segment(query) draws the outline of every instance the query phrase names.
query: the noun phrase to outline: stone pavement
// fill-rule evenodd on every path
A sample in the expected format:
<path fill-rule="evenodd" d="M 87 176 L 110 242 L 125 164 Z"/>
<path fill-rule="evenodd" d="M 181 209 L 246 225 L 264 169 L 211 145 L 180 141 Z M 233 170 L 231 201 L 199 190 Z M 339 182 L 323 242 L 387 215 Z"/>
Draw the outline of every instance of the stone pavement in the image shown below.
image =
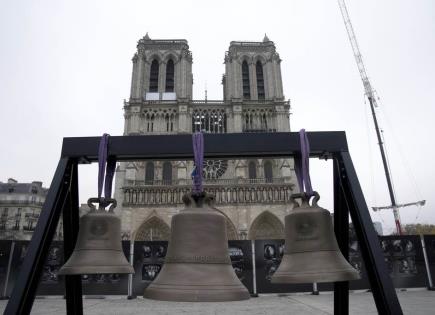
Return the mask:
<path fill-rule="evenodd" d="M 88 315 L 131 314 L 143 314 L 162 315 L 167 314 L 208 315 L 222 314 L 239 315 L 267 315 L 290 314 L 333 314 L 333 295 L 330 291 L 316 296 L 305 294 L 292 294 L 281 296 L 273 294 L 261 295 L 257 298 L 252 298 L 247 301 L 211 303 L 189 303 L 156 301 L 140 298 L 129 300 L 122 296 L 113 296 L 102 299 L 96 299 L 88 298 L 84 299 L 84 314 Z M 435 291 L 428 291 L 424 289 L 411 289 L 407 291 L 398 291 L 398 295 L 405 314 L 422 315 L 435 314 Z M 368 292 L 356 292 L 350 294 L 350 314 L 377 314 L 372 294 Z M 59 297 L 49 297 L 36 300 L 31 314 L 39 315 L 60 314 L 65 314 L 65 301 Z M 7 301 L 0 301 L 0 312 L 4 310 Z"/>

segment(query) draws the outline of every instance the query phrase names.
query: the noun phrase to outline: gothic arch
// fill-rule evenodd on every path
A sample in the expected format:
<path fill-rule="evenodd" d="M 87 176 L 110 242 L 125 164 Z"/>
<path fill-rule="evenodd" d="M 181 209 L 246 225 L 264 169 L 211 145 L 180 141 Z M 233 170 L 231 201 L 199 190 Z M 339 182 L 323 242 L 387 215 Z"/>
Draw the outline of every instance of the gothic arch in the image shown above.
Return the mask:
<path fill-rule="evenodd" d="M 178 63 L 179 59 L 179 58 L 175 52 L 173 51 L 167 51 L 162 57 L 163 62 L 166 63 L 171 59 L 173 60 L 174 64 L 174 65 Z"/>
<path fill-rule="evenodd" d="M 264 211 L 259 215 L 257 217 L 252 223 L 248 235 L 249 239 L 284 239 L 284 226 L 277 216 L 268 211 Z"/>
<path fill-rule="evenodd" d="M 267 61 L 266 62 L 266 58 L 262 55 L 256 55 L 253 59 L 253 63 L 256 64 L 259 60 L 263 66 L 265 65 Z"/>
<path fill-rule="evenodd" d="M 160 63 L 164 60 L 162 53 L 157 51 L 153 51 L 155 52 L 151 52 L 146 59 L 150 64 L 154 59 L 158 61 L 160 65 Z"/>
<path fill-rule="evenodd" d="M 169 240 L 171 232 L 170 228 L 162 219 L 155 215 L 154 215 L 141 224 L 135 232 L 133 237 L 134 241 L 148 241 L 152 240 L 154 241 Z"/>
<path fill-rule="evenodd" d="M 245 61 L 247 62 L 248 66 L 251 64 L 252 64 L 253 58 L 250 56 L 246 54 L 243 54 L 239 56 L 237 60 L 240 65 Z"/>

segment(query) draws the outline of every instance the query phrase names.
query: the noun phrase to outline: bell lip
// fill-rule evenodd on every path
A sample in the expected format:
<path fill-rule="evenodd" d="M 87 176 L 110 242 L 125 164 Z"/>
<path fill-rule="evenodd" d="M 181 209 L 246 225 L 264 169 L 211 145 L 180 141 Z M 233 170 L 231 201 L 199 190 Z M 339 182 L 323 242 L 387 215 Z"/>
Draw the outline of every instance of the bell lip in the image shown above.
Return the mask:
<path fill-rule="evenodd" d="M 59 270 L 58 275 L 70 275 L 93 274 L 134 274 L 135 272 L 131 265 L 117 265 L 119 266 L 113 265 L 115 266 L 76 266 L 78 267 L 70 266 L 64 266 Z"/>
<path fill-rule="evenodd" d="M 325 272 L 313 272 L 285 273 L 281 273 L 277 274 L 277 272 L 273 275 L 271 279 L 271 283 L 319 283 L 330 282 L 347 281 L 358 280 L 362 278 L 356 270 L 346 269 L 336 269 Z"/>
<path fill-rule="evenodd" d="M 242 287 L 238 286 L 224 288 L 222 289 L 212 289 L 212 285 L 208 288 L 186 289 L 167 288 L 157 287 L 149 287 L 145 289 L 143 296 L 146 299 L 177 302 L 215 302 L 238 301 L 246 300 L 250 299 L 250 292 L 242 285 Z"/>

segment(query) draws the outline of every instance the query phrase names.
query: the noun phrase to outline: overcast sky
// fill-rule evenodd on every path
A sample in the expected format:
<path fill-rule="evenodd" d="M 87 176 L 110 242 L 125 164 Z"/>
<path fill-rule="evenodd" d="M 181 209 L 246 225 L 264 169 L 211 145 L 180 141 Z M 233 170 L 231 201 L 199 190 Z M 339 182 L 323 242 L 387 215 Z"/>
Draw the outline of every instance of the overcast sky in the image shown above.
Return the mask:
<path fill-rule="evenodd" d="M 232 40 L 262 41 L 265 32 L 275 44 L 282 60 L 282 71 L 285 95 L 292 103 L 291 130 L 298 131 L 301 127 L 311 131 L 346 130 L 350 150 L 367 202 L 371 206 L 389 205 L 389 198 L 371 116 L 338 5 L 336 0 L 242 1 L 34 1 L 3 0 L 0 13 L 0 135 L 2 150 L 0 157 L 0 180 L 4 182 L 11 176 L 21 182 L 42 181 L 49 186 L 58 161 L 63 136 L 98 136 L 105 132 L 120 136 L 123 131 L 123 100 L 129 97 L 132 61 L 138 40 L 148 32 L 152 39 L 184 38 L 188 40 L 193 55 L 194 99 L 203 99 L 206 84 L 209 99 L 222 99 L 221 77 L 224 72 L 224 54 Z M 419 0 L 348 0 L 347 5 L 370 78 L 380 98 L 378 112 L 380 123 L 384 131 L 398 203 L 427 199 L 426 207 L 407 207 L 401 211 L 402 223 L 435 223 L 434 204 L 434 150 L 431 136 L 435 131 L 435 35 L 435 2 Z M 320 192 L 324 207 L 332 208 L 332 168 L 329 162 L 311 160 L 313 188 Z M 97 193 L 97 170 L 95 165 L 80 167 L 81 203 Z M 387 233 L 394 227 L 392 212 L 385 210 L 382 214 L 372 214 L 373 219 L 382 222 Z"/>

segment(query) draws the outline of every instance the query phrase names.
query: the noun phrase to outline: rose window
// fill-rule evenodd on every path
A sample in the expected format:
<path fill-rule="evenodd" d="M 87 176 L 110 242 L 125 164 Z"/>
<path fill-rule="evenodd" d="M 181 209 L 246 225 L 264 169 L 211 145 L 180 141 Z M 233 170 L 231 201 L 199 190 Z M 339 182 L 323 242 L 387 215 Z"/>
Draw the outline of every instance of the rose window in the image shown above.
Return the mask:
<path fill-rule="evenodd" d="M 227 169 L 229 163 L 225 160 L 204 160 L 203 167 L 203 175 L 205 179 L 215 179 L 219 178 L 224 174 Z"/>

